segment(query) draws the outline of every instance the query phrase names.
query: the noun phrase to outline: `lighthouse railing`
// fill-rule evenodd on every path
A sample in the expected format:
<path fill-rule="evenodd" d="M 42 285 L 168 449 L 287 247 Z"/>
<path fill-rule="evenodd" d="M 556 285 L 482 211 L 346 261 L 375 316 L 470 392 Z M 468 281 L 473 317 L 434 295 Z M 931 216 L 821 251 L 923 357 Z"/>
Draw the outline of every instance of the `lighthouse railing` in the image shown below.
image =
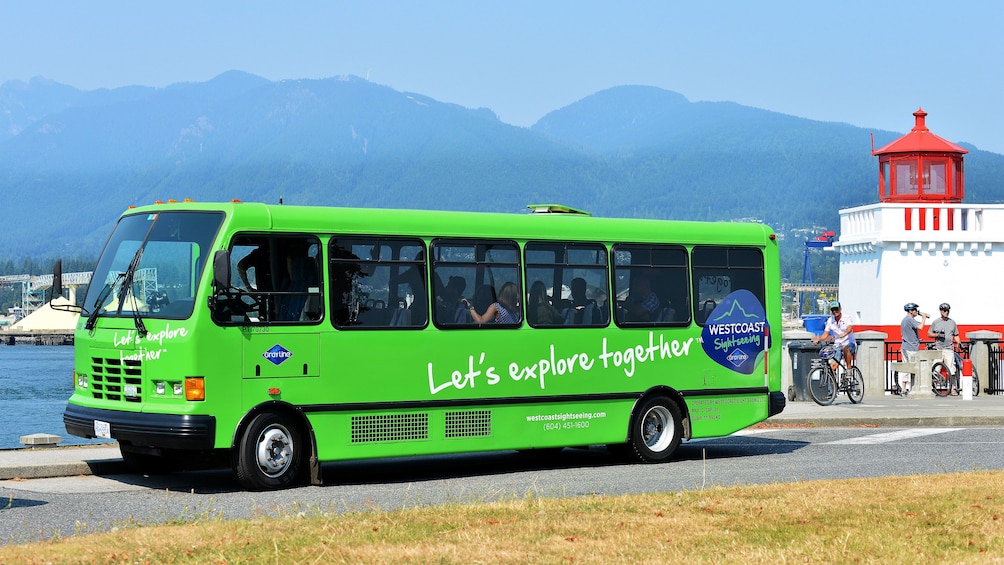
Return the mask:
<path fill-rule="evenodd" d="M 886 241 L 908 241 L 912 242 L 933 241 L 957 242 L 984 241 L 1004 241 L 1004 204 L 940 203 L 878 203 L 840 210 L 840 235 L 837 246 L 863 242 Z"/>

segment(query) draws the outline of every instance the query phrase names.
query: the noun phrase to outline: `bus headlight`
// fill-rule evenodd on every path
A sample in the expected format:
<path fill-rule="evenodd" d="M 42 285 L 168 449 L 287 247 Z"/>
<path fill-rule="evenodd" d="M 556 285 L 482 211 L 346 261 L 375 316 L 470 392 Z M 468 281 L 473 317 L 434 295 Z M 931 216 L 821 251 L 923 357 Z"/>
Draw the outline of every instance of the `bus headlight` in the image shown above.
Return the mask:
<path fill-rule="evenodd" d="M 76 382 L 76 386 L 80 388 L 88 388 L 88 380 L 86 375 L 77 373 L 74 370 L 74 377 Z"/>
<path fill-rule="evenodd" d="M 205 400 L 204 377 L 185 377 L 185 398 L 189 401 L 201 401 Z"/>
<path fill-rule="evenodd" d="M 181 396 L 183 393 L 183 388 L 182 383 L 176 381 L 173 385 L 173 392 L 175 396 Z"/>
<path fill-rule="evenodd" d="M 162 381 L 158 381 L 155 383 L 156 389 L 156 394 L 160 395 L 164 395 L 166 391 L 166 384 Z"/>

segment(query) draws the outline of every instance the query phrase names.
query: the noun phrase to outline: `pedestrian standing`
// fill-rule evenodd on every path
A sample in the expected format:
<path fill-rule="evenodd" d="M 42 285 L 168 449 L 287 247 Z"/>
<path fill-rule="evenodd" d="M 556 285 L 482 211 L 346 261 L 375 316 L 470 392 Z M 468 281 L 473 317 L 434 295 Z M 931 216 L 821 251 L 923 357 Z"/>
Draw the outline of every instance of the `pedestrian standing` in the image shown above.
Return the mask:
<path fill-rule="evenodd" d="M 956 374 L 958 369 L 956 365 L 956 350 L 961 343 L 956 322 L 949 317 L 951 306 L 947 303 L 941 303 L 939 307 L 940 317 L 933 320 L 929 328 L 928 336 L 935 339 L 933 348 L 941 351 L 942 361 L 952 374 Z M 958 394 L 957 390 L 952 393 Z"/>
<path fill-rule="evenodd" d="M 925 325 L 929 314 L 920 312 L 918 304 L 910 302 L 903 306 L 906 314 L 901 323 L 901 350 L 904 361 L 912 363 L 916 361 L 919 348 L 919 330 Z M 912 374 L 908 372 L 898 372 L 899 380 L 899 394 L 905 397 L 912 389 L 911 380 Z"/>

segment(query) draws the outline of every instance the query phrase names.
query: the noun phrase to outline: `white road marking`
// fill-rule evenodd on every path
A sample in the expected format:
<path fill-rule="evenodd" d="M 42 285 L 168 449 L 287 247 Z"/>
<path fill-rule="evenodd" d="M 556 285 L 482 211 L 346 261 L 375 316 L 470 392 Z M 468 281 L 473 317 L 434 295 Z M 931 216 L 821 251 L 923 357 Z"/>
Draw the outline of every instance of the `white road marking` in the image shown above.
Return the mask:
<path fill-rule="evenodd" d="M 744 429 L 733 433 L 732 436 L 748 436 L 757 435 L 770 432 L 779 431 L 779 428 L 758 428 L 756 429 Z"/>
<path fill-rule="evenodd" d="M 964 428 L 913 428 L 890 432 L 857 437 L 823 443 L 823 445 L 870 445 L 888 443 L 903 440 L 945 433 L 962 430 Z"/>

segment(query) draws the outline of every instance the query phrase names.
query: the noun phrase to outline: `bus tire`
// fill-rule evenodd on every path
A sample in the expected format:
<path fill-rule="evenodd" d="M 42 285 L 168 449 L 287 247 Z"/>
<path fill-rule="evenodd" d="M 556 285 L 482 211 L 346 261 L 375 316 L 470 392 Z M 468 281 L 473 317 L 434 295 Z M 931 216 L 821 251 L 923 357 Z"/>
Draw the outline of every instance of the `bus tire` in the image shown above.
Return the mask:
<path fill-rule="evenodd" d="M 629 437 L 629 443 L 634 458 L 644 463 L 658 463 L 667 461 L 672 455 L 681 442 L 683 429 L 680 408 L 666 396 L 655 396 L 644 401 L 633 417 Z"/>
<path fill-rule="evenodd" d="M 238 480 L 249 490 L 270 490 L 287 488 L 301 483 L 306 469 L 305 461 L 309 451 L 305 436 L 296 424 L 279 412 L 266 411 L 255 415 L 240 438 L 234 457 L 234 471 Z"/>

